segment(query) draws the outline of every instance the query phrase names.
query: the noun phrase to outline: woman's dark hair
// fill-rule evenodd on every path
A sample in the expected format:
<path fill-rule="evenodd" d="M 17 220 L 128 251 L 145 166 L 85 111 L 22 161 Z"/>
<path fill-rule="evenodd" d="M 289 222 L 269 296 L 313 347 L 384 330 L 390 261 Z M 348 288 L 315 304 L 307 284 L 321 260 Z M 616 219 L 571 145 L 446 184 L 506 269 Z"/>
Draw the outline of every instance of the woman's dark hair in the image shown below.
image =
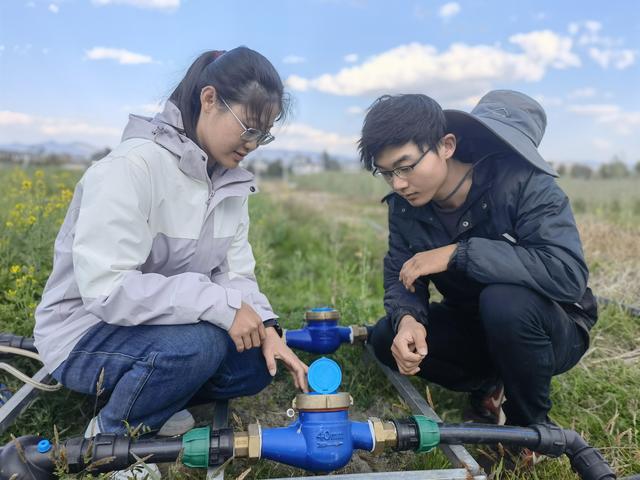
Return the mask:
<path fill-rule="evenodd" d="M 180 109 L 186 135 L 196 142 L 196 127 L 201 109 L 200 93 L 203 88 L 210 85 L 215 88 L 218 96 L 223 98 L 229 103 L 237 103 L 243 105 L 246 110 L 247 118 L 251 119 L 252 125 L 266 131 L 268 126 L 266 122 L 270 119 L 274 110 L 279 110 L 276 120 L 285 119 L 289 108 L 289 97 L 285 95 L 282 80 L 273 66 L 263 55 L 242 45 L 229 51 L 208 51 L 202 54 L 195 60 L 169 98 Z"/>
<path fill-rule="evenodd" d="M 388 146 L 400 146 L 413 141 L 421 149 L 437 146 L 445 133 L 446 125 L 446 120 L 441 107 L 436 101 L 426 95 L 418 94 L 404 94 L 395 96 L 385 95 L 375 100 L 369 109 L 365 118 L 358 146 L 361 161 L 365 169 L 370 170 L 374 168 L 373 162 L 378 154 Z"/>

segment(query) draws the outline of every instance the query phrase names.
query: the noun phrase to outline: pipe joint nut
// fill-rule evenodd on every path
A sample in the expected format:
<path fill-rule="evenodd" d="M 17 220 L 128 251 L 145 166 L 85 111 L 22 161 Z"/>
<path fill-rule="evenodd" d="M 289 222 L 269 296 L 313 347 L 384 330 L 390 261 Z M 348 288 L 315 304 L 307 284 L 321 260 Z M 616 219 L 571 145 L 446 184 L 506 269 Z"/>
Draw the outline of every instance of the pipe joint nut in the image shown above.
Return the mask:
<path fill-rule="evenodd" d="M 398 439 L 395 425 L 391 422 L 384 422 L 380 419 L 376 417 L 371 417 L 369 421 L 373 431 L 375 440 L 373 453 L 377 454 L 382 452 L 388 448 L 396 448 Z"/>

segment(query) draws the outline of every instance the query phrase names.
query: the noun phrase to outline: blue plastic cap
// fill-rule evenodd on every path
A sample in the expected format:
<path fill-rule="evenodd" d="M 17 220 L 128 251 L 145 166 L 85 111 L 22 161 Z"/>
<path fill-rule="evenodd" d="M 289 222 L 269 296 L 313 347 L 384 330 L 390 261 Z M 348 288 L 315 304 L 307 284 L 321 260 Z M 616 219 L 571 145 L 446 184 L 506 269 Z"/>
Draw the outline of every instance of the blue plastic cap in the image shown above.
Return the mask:
<path fill-rule="evenodd" d="M 49 440 L 45 439 L 40 441 L 37 445 L 37 449 L 39 453 L 46 453 L 51 450 L 52 446 Z"/>
<path fill-rule="evenodd" d="M 308 378 L 309 386 L 316 392 L 320 394 L 332 394 L 337 391 L 341 383 L 342 375 L 340 366 L 334 361 L 325 357 L 321 357 L 310 365 L 308 373 Z"/>

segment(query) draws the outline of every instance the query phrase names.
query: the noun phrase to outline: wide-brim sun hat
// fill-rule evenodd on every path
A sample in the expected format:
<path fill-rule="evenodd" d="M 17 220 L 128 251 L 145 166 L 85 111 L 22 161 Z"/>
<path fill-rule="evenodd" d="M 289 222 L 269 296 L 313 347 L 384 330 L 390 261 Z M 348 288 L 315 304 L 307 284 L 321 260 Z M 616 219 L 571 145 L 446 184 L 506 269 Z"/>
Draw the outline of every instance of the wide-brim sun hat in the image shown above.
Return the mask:
<path fill-rule="evenodd" d="M 478 129 L 488 133 L 508 146 L 538 169 L 557 178 L 557 173 L 549 163 L 545 161 L 538 151 L 538 147 L 544 134 L 547 121 L 545 112 L 542 106 L 532 98 L 520 92 L 509 90 L 493 90 L 484 95 L 470 113 L 459 110 L 448 109 L 444 110 L 448 132 L 460 134 L 470 133 L 470 137 L 477 137 Z"/>

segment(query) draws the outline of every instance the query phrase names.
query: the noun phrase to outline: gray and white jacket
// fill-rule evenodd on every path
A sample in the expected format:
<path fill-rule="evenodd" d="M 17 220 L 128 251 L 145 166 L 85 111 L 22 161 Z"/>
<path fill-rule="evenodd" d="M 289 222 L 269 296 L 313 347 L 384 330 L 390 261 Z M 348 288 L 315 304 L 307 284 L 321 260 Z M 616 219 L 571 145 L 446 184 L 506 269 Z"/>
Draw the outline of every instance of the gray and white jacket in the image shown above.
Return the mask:
<path fill-rule="evenodd" d="M 121 143 L 109 155 L 90 166 L 77 185 L 65 218 L 55 242 L 53 268 L 36 311 L 35 344 L 48 370 L 52 372 L 66 359 L 77 343 L 92 326 L 100 322 L 123 326 L 185 324 L 207 321 L 228 331 L 242 302 L 251 305 L 264 321 L 277 317 L 265 296 L 260 292 L 254 274 L 255 261 L 248 240 L 248 196 L 257 190 L 253 175 L 242 168 L 228 169 L 217 166 L 210 178 L 207 173 L 207 155 L 192 141 L 184 135 L 180 112 L 173 103 L 167 102 L 164 111 L 152 119 L 131 115 Z"/>

